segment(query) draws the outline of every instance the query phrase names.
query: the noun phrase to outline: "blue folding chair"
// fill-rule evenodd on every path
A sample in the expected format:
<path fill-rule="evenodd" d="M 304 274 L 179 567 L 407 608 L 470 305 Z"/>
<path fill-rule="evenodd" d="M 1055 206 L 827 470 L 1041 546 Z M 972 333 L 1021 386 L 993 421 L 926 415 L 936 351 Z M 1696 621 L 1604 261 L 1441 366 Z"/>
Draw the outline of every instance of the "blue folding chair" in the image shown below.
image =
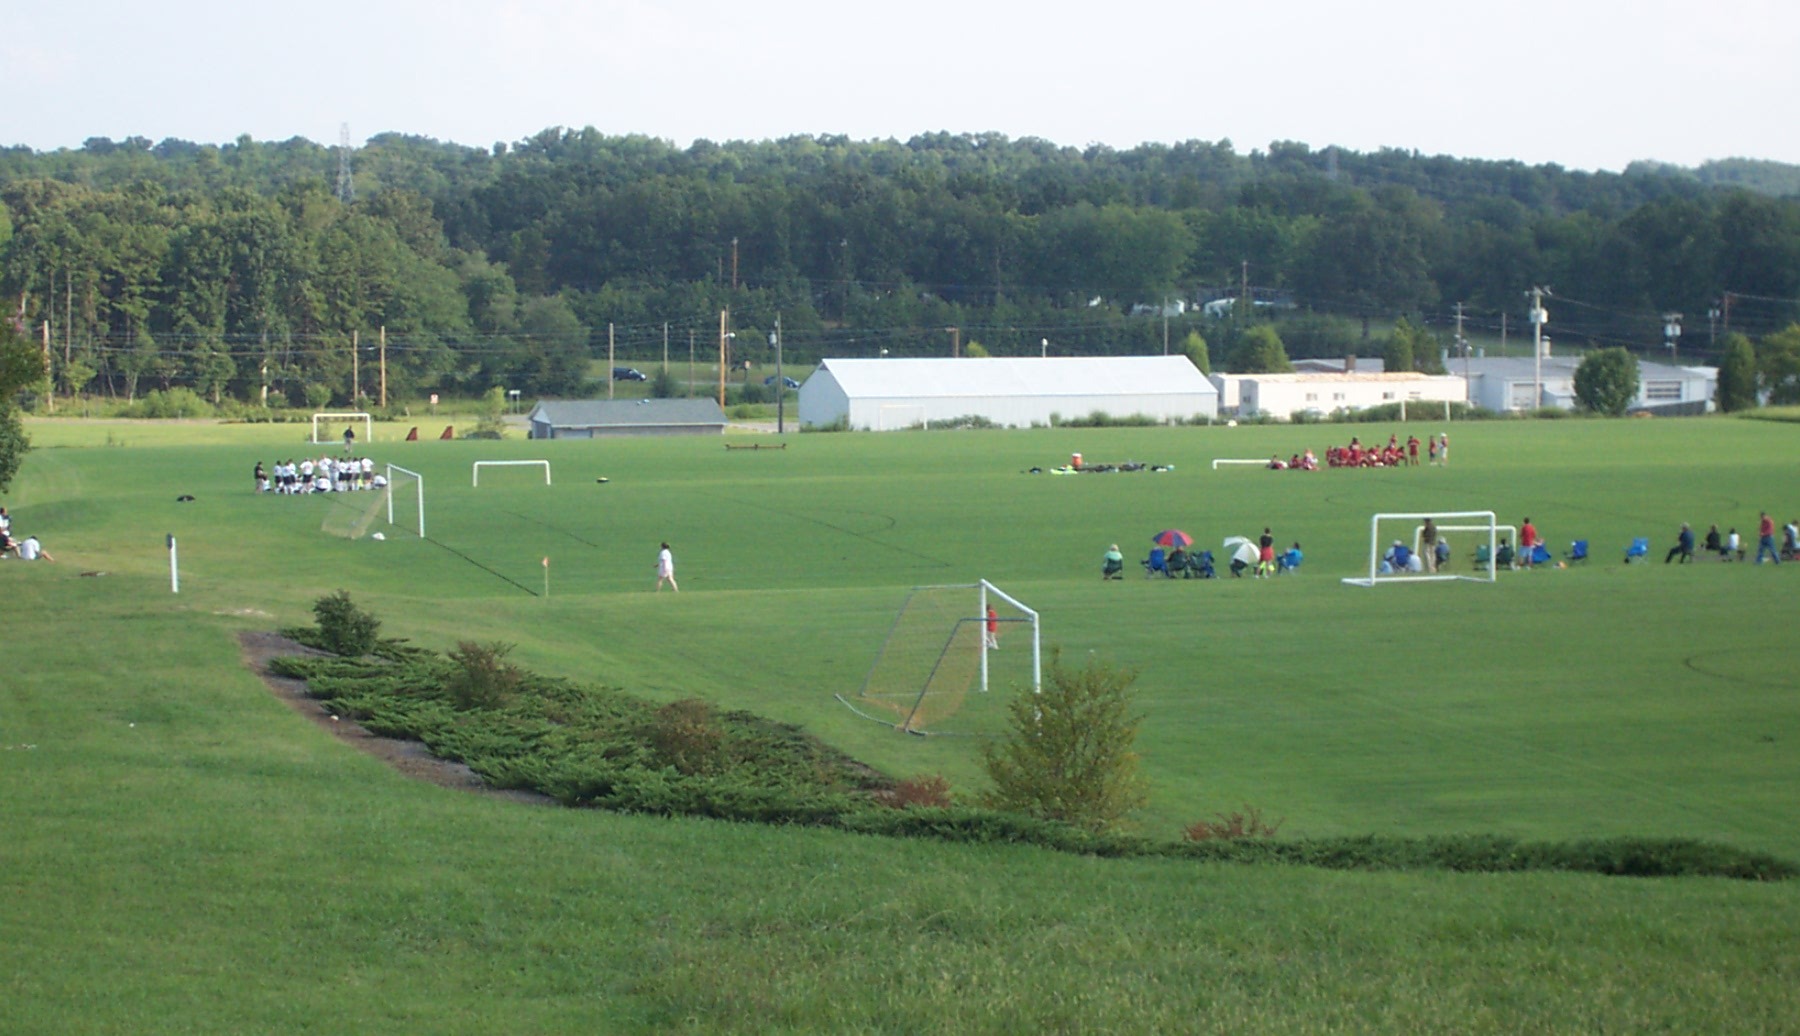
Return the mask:
<path fill-rule="evenodd" d="M 1186 574 L 1187 578 L 1211 579 L 1216 577 L 1215 562 L 1214 556 L 1211 550 L 1203 550 L 1190 555 L 1188 570 Z"/>
<path fill-rule="evenodd" d="M 1168 570 L 1165 551 L 1160 546 L 1152 548 L 1147 558 L 1142 561 L 1147 576 L 1161 575 L 1167 577 L 1172 577 L 1172 573 Z"/>
<path fill-rule="evenodd" d="M 1629 564 L 1635 561 L 1646 559 L 1650 551 L 1649 539 L 1645 537 L 1635 537 L 1627 548 L 1625 554 L 1625 563 Z"/>
<path fill-rule="evenodd" d="M 1565 555 L 1567 561 L 1573 563 L 1587 560 L 1589 553 L 1589 541 L 1584 539 L 1573 541 L 1571 548 Z"/>

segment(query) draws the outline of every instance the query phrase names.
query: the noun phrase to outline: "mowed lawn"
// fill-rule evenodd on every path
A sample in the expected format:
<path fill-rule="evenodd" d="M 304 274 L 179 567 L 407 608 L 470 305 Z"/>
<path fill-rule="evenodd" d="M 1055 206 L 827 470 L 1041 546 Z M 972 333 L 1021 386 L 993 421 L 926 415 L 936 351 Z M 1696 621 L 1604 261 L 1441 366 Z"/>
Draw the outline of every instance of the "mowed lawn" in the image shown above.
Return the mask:
<path fill-rule="evenodd" d="M 1800 514 L 1799 425 L 1703 420 L 1410 426 L 1453 435 L 1449 469 L 1299 473 L 1209 467 L 1213 457 L 1259 457 L 1389 432 L 1379 425 L 790 436 L 785 450 L 725 450 L 718 439 L 599 442 L 402 443 L 385 427 L 367 452 L 425 474 L 428 541 L 382 521 L 383 541 L 325 535 L 378 501 L 372 494 L 286 500 L 250 493 L 251 465 L 304 454 L 305 427 L 33 423 L 39 445 L 4 503 L 60 558 L 56 565 L 1 564 L 10 642 L 0 683 L 0 902 L 7 1011 L 18 1031 L 613 1029 L 965 1031 L 1703 1029 L 1780 1032 L 1794 1015 L 1800 900 L 1789 886 L 1545 876 L 1364 875 L 1092 859 L 516 807 L 412 784 L 314 730 L 239 666 L 233 632 L 306 622 L 313 599 L 341 586 L 415 643 L 505 640 L 525 664 L 663 699 L 696 696 L 794 721 L 890 773 L 943 773 L 960 792 L 981 789 L 978 738 L 908 738 L 847 710 L 910 586 L 989 579 L 1043 612 L 1046 640 L 1077 662 L 1092 651 L 1136 670 L 1151 800 L 1140 829 L 1172 838 L 1190 821 L 1249 803 L 1284 821 L 1281 834 L 1496 832 L 1537 839 L 1636 834 L 1702 837 L 1800 859 L 1800 723 L 1790 618 L 1800 567 L 1660 563 L 1681 520 L 1753 532 L 1757 510 Z M 1477 509 L 1533 519 L 1555 545 L 1589 538 L 1594 558 L 1571 569 L 1502 574 L 1501 582 L 1348 588 L 1338 579 L 1365 570 L 1371 512 Z M 1099 554 L 1113 541 L 1135 559 L 1158 528 L 1181 527 L 1208 546 L 1267 527 L 1308 554 L 1302 574 L 1270 580 L 1100 582 Z M 1169 463 L 1173 472 L 1074 476 L 1036 475 L 1080 451 L 1088 461 Z M 1004 695 L 970 696 L 959 729 L 998 731 Z M 672 543 L 684 592 L 653 594 L 655 550 Z M 472 460 L 548 458 L 555 484 L 529 468 L 491 469 L 471 488 Z M 1008 629 L 996 672 L 1017 679 L 1024 644 Z M 1621 565 L 1624 545 L 1652 536 L 1653 564 Z M 167 534 L 179 541 L 181 594 L 170 594 Z M 1452 535 L 1462 571 L 1474 538 Z"/>

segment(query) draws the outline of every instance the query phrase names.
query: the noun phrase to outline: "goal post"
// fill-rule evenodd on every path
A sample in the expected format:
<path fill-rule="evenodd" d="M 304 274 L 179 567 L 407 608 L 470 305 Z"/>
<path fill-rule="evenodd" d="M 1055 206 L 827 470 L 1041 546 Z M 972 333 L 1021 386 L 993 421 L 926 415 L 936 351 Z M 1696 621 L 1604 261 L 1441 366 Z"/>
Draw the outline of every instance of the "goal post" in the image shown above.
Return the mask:
<path fill-rule="evenodd" d="M 388 525 L 397 525 L 395 497 L 409 487 L 416 497 L 416 533 L 421 539 L 425 538 L 425 512 L 423 475 L 389 462 L 386 467 L 388 484 L 383 491 L 386 497 Z"/>
<path fill-rule="evenodd" d="M 1040 613 L 984 579 L 972 584 L 915 587 L 908 593 L 859 690 L 853 697 L 837 695 L 838 699 L 860 715 L 910 733 L 957 733 L 945 724 L 960 712 L 971 689 L 986 692 L 995 678 L 994 657 L 1005 663 L 999 667 L 1000 679 L 1030 683 L 1034 692 L 1042 690 Z M 1017 650 L 1002 650 L 1002 641 L 1020 643 Z"/>
<path fill-rule="evenodd" d="M 338 421 L 360 421 L 362 425 L 362 442 L 373 442 L 373 433 L 372 415 L 366 412 L 320 412 L 312 414 L 311 444 L 319 444 L 337 441 L 337 437 L 331 435 L 327 426 L 325 439 L 320 437 L 321 425 L 329 425 Z"/>
<path fill-rule="evenodd" d="M 552 485 L 552 479 L 550 462 L 546 460 L 487 460 L 473 462 L 472 469 L 472 487 L 479 487 L 481 474 L 484 467 L 512 467 L 527 466 L 534 467 L 541 466 L 545 485 Z"/>
<path fill-rule="evenodd" d="M 1499 526 L 1493 511 L 1476 511 L 1456 512 L 1429 512 L 1377 513 L 1371 517 L 1370 528 L 1368 574 L 1364 576 L 1343 578 L 1343 584 L 1367 587 L 1385 583 L 1402 582 L 1409 583 L 1463 581 L 1491 583 L 1497 581 L 1494 557 L 1497 547 Z M 1476 574 L 1426 574 L 1411 572 L 1382 571 L 1384 553 L 1382 546 L 1384 538 L 1404 543 L 1403 536 L 1384 536 L 1384 530 L 1402 532 L 1429 518 L 1441 528 L 1460 529 L 1486 535 L 1488 561 L 1476 568 Z"/>

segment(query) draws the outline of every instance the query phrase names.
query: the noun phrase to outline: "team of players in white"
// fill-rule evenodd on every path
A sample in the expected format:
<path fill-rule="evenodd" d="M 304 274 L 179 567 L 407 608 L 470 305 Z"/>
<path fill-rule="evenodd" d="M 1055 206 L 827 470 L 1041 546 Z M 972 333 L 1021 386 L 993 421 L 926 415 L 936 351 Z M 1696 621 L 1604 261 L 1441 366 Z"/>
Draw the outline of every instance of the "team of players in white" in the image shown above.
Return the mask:
<path fill-rule="evenodd" d="M 254 477 L 258 491 L 285 494 L 299 494 L 319 492 L 342 492 L 384 488 L 387 483 L 386 477 L 375 472 L 374 462 L 368 457 L 339 459 L 323 455 L 319 459 L 306 458 L 297 463 L 292 460 L 277 463 L 269 470 L 259 461 L 255 467 Z"/>

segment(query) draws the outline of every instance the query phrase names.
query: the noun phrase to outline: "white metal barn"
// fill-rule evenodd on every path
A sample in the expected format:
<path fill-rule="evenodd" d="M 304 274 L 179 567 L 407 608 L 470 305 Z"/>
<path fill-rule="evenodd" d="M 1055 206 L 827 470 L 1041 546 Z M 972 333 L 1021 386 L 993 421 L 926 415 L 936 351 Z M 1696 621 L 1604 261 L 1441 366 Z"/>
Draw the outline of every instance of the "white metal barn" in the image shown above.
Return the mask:
<path fill-rule="evenodd" d="M 1143 415 L 1159 420 L 1209 420 L 1217 415 L 1218 392 L 1186 356 L 1114 357 L 870 359 L 824 359 L 798 392 L 801 424 L 826 427 L 843 420 L 853 430 L 895 430 L 976 415 L 1000 426 L 1024 427 L 1053 424 L 1053 419 L 1085 417 L 1099 410 L 1113 417 Z"/>

